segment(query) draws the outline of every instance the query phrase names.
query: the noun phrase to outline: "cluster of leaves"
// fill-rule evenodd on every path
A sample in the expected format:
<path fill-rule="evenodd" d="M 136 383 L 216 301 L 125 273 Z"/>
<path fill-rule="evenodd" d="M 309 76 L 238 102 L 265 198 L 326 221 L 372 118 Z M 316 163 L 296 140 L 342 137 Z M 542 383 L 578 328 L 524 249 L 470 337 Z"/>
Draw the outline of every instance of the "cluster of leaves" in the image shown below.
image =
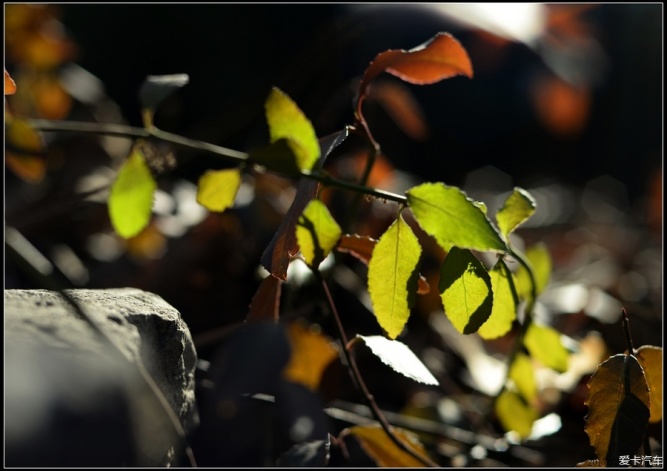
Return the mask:
<path fill-rule="evenodd" d="M 504 383 L 495 400 L 495 413 L 503 427 L 526 439 L 539 415 L 536 405 L 537 391 L 533 359 L 556 372 L 566 372 L 570 353 L 556 330 L 533 320 L 533 306 L 550 281 L 551 259 L 544 245 L 531 246 L 523 254 L 513 246 L 511 235 L 536 212 L 535 200 L 527 191 L 516 187 L 490 220 L 485 203 L 473 200 L 460 188 L 436 181 L 416 185 L 400 196 L 365 186 L 368 172 L 357 182 L 336 180 L 323 169 L 326 159 L 353 131 L 365 138 L 374 152 L 369 158 L 369 169 L 380 150 L 362 111 L 373 80 L 385 71 L 411 84 L 426 85 L 459 75 L 473 77 L 472 65 L 464 48 L 450 34 L 440 34 L 412 50 L 391 50 L 380 53 L 364 72 L 358 91 L 354 124 L 319 140 L 310 121 L 289 96 L 275 87 L 264 102 L 270 138 L 268 145 L 247 153 L 226 154 L 237 166 L 204 172 L 198 183 L 197 202 L 212 212 L 223 212 L 233 206 L 246 172 L 273 172 L 298 181 L 295 199 L 260 260 L 268 272 L 252 300 L 246 321 L 278 321 L 281 285 L 287 278 L 288 267 L 295 259 L 302 259 L 318 277 L 320 265 L 336 251 L 352 254 L 368 266 L 368 289 L 375 317 L 386 336 L 358 336 L 349 344 L 340 330 L 346 356 L 355 344 L 362 343 L 397 372 L 422 383 L 437 385 L 438 381 L 398 337 L 405 329 L 417 296 L 432 289 L 420 274 L 421 245 L 415 231 L 422 231 L 432 237 L 446 254 L 437 287 L 445 315 L 461 335 L 477 334 L 484 339 L 502 338 L 518 323 L 519 331 Z M 599 458 L 611 463 L 622 454 L 633 454 L 643 443 L 648 421 L 661 421 L 661 349 L 644 346 L 631 354 L 614 356 L 601 365 L 591 381 L 586 430 Z M 146 139 L 136 141 L 113 183 L 108 202 L 110 219 L 118 235 L 128 239 L 141 233 L 150 223 L 157 181 Z M 337 187 L 397 203 L 396 218 L 377 240 L 363 234 L 345 234 L 321 197 L 320 186 Z M 422 447 L 404 432 L 394 429 L 403 450 L 395 453 L 387 438 L 388 430 L 358 425 L 340 435 L 355 435 L 378 464 L 411 466 L 430 463 Z M 315 390 L 323 371 L 338 355 L 322 335 L 293 328 L 290 332 L 294 349 L 318 352 L 316 363 L 289 363 L 282 372 L 288 379 Z M 153 126 L 153 114 L 164 97 L 188 82 L 187 75 L 149 77 L 140 92 L 147 136 L 170 141 L 169 136 Z M 497 253 L 495 265 L 487 267 L 476 253 Z M 506 258 L 519 262 L 517 270 L 510 270 Z M 638 432 L 631 436 L 630 425 Z"/>

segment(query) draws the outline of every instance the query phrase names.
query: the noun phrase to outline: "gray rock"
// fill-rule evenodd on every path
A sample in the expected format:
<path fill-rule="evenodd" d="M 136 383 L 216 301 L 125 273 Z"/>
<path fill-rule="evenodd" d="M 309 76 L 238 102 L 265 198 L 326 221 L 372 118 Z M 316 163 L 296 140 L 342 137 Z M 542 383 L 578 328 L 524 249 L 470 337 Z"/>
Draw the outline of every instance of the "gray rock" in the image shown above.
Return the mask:
<path fill-rule="evenodd" d="M 195 395 L 194 375 L 197 358 L 189 330 L 177 311 L 157 295 L 136 289 L 126 288 L 102 290 L 67 290 L 71 295 L 96 322 L 122 353 L 122 357 L 114 353 L 89 324 L 56 292 L 44 290 L 5 290 L 5 399 L 6 465 L 13 466 L 164 466 L 178 464 L 174 448 L 176 437 L 166 415 L 138 375 L 137 363 L 142 363 L 159 388 L 187 434 L 192 432 L 198 423 Z"/>

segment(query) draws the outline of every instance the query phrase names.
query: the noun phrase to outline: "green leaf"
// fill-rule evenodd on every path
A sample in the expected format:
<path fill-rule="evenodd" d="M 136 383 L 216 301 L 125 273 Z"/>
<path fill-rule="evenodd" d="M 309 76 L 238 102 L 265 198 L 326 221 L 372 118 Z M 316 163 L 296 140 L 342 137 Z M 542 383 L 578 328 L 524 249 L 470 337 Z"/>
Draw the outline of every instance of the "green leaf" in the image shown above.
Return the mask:
<path fill-rule="evenodd" d="M 429 234 L 433 236 L 441 247 L 447 251 L 453 246 L 483 251 L 507 252 L 507 247 L 497 230 L 490 222 L 482 209 L 459 188 L 445 185 L 441 183 L 426 183 L 408 190 L 407 195 L 408 203 L 421 227 Z"/>
<path fill-rule="evenodd" d="M 552 270 L 552 263 L 550 255 L 545 244 L 541 242 L 528 248 L 525 254 L 532 268 L 536 284 L 536 296 L 543 292 L 549 282 Z M 521 265 L 515 274 L 517 293 L 521 299 L 529 299 L 531 291 L 531 284 L 529 275 L 525 267 Z"/>
<path fill-rule="evenodd" d="M 342 234 L 342 232 L 339 226 L 331 215 L 325 204 L 318 199 L 310 201 L 299 218 L 296 229 L 296 237 L 302 253 L 307 264 L 312 267 L 317 267 L 329 254 L 336 245 Z"/>
<path fill-rule="evenodd" d="M 271 144 L 281 139 L 288 139 L 287 143 L 295 155 L 298 168 L 302 170 L 311 170 L 320 156 L 320 147 L 313 126 L 296 104 L 282 91 L 274 87 L 265 103 L 266 115 L 270 133 Z"/>
<path fill-rule="evenodd" d="M 650 390 L 650 422 L 655 423 L 662 420 L 663 412 L 662 407 L 663 375 L 662 348 L 648 345 L 639 348 L 634 354 L 642 367 Z"/>
<path fill-rule="evenodd" d="M 495 404 L 495 412 L 501 424 L 506 431 L 514 431 L 518 433 L 521 438 L 526 438 L 531 434 L 533 424 L 540 414 L 532 407 L 526 404 L 516 392 L 505 390 L 498 398 Z"/>
<path fill-rule="evenodd" d="M 526 355 L 522 353 L 518 353 L 515 358 L 510 368 L 509 377 L 513 381 L 521 396 L 529 403 L 537 397 L 537 387 L 532 360 Z"/>
<path fill-rule="evenodd" d="M 589 392 L 585 403 L 590 410 L 585 419 L 585 430 L 599 459 L 604 459 L 611 465 L 619 465 L 619 457 L 623 455 L 635 455 L 642 444 L 648 425 L 650 412 L 649 389 L 642 369 L 636 358 L 631 355 L 618 354 L 611 357 L 600 365 L 588 383 Z"/>
<path fill-rule="evenodd" d="M 297 157 L 293 150 L 295 142 L 288 138 L 282 138 L 265 147 L 253 150 L 249 154 L 249 159 L 254 162 L 265 167 L 270 170 L 278 172 L 288 176 L 297 176 L 300 170 L 297 164 Z"/>
<path fill-rule="evenodd" d="M 493 305 L 491 314 L 486 322 L 479 327 L 478 334 L 485 339 L 492 339 L 500 337 L 509 332 L 516 317 L 516 313 L 518 301 L 511 272 L 502 259 L 499 260 L 489 273 L 493 294 Z"/>
<path fill-rule="evenodd" d="M 536 203 L 533 197 L 526 191 L 520 188 L 514 188 L 513 192 L 505 201 L 503 205 L 497 213 L 496 218 L 501 234 L 508 240 L 510 233 L 516 229 L 521 224 L 531 217 L 536 209 Z"/>
<path fill-rule="evenodd" d="M 532 358 L 536 359 L 546 366 L 560 373 L 567 371 L 569 358 L 570 355 L 567 349 L 562 345 L 560 333 L 551 327 L 539 325 L 533 322 L 528 328 L 524 338 L 524 344 L 528 350 Z"/>
<path fill-rule="evenodd" d="M 440 294 L 446 315 L 458 331 L 464 334 L 475 333 L 491 314 L 493 302 L 493 296 L 490 276 L 484 266 L 470 251 L 453 247 L 447 255 L 441 269 L 439 287 Z"/>
<path fill-rule="evenodd" d="M 395 339 L 402 331 L 409 317 L 411 305 L 416 291 L 418 274 L 417 267 L 421 254 L 421 246 L 409 225 L 400 216 L 380 238 L 373 249 L 368 269 L 368 287 L 375 315 L 380 325 L 391 339 Z"/>
<path fill-rule="evenodd" d="M 228 169 L 226 170 L 208 170 L 200 179 L 198 185 L 197 198 L 197 202 L 211 211 L 222 212 L 233 206 L 237 194 L 241 184 L 241 173 L 239 169 Z"/>
<path fill-rule="evenodd" d="M 108 203 L 110 218 L 115 231 L 123 238 L 130 238 L 136 235 L 144 229 L 150 221 L 152 211 L 153 197 L 157 184 L 151 173 L 138 144 L 135 144 L 128 158 L 121 168 L 111 188 Z"/>
<path fill-rule="evenodd" d="M 395 371 L 418 382 L 431 385 L 439 385 L 438 381 L 430 372 L 417 356 L 404 344 L 396 340 L 390 340 L 380 336 L 365 336 L 357 335 L 358 338 L 362 339 L 375 355 L 384 363 L 390 367 Z"/>

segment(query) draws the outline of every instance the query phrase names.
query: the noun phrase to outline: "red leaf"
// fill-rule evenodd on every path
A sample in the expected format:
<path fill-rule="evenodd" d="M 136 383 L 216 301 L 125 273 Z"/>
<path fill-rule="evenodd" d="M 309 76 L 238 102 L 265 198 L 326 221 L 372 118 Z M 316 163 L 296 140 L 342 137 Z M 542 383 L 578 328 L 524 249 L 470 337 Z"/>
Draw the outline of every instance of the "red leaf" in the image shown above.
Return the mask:
<path fill-rule="evenodd" d="M 251 303 L 249 312 L 245 321 L 270 321 L 277 322 L 279 315 L 279 306 L 282 284 L 281 280 L 271 275 L 269 275 L 262 281 L 253 298 Z"/>
<path fill-rule="evenodd" d="M 360 116 L 361 103 L 366 94 L 371 81 L 383 72 L 387 72 L 409 83 L 420 85 L 431 84 L 458 75 L 464 75 L 472 78 L 473 74 L 472 64 L 466 51 L 456 39 L 448 33 L 439 33 L 429 41 L 409 51 L 401 50 L 389 50 L 379 54 L 366 70 L 360 84 L 357 112 Z"/>

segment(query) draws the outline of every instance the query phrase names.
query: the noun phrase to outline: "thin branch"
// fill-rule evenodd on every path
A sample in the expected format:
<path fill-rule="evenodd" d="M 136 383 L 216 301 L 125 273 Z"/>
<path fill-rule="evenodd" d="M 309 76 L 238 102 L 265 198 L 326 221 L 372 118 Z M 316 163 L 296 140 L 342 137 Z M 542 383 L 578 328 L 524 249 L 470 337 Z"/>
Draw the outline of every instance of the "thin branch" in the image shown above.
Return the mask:
<path fill-rule="evenodd" d="M 394 433 L 391 426 L 376 403 L 373 396 L 368 389 L 364 382 L 353 355 L 346 347 L 349 343 L 329 289 L 328 286 L 317 269 L 313 269 L 314 276 L 320 282 L 335 320 L 343 347 L 344 355 L 357 383 L 361 390 L 368 405 L 372 411 L 374 416 L 390 439 L 403 451 L 426 466 L 433 467 L 439 466 L 426 457 L 422 456 L 405 445 Z"/>

